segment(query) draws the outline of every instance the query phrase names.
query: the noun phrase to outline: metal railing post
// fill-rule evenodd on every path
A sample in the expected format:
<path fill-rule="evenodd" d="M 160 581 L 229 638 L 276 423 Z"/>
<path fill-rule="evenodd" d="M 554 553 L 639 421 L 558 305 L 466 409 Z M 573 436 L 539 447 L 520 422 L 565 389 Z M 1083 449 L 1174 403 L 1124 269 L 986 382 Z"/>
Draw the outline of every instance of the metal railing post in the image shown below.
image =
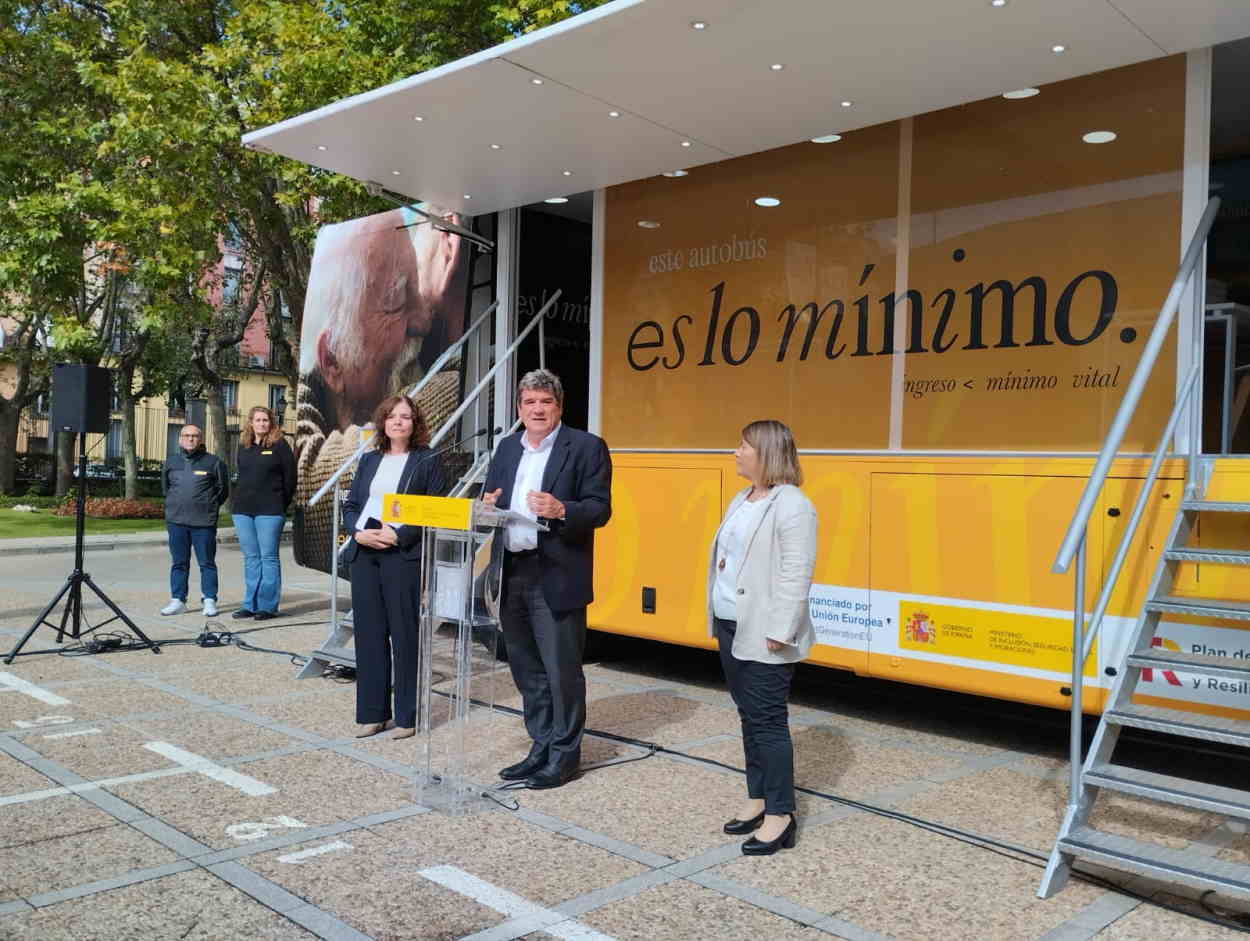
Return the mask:
<path fill-rule="evenodd" d="M 340 500 L 341 488 L 335 483 L 333 495 L 333 510 L 331 556 L 331 581 L 330 604 L 332 630 L 337 631 L 339 627 L 338 594 L 339 582 L 338 574 L 339 562 Z"/>
<path fill-rule="evenodd" d="M 1083 679 L 1085 659 L 1082 655 L 1084 648 L 1084 584 L 1088 530 L 1083 530 L 1080 535 L 1075 558 L 1071 696 L 1069 804 L 1075 806 L 1079 801 L 1081 792 L 1083 712 Z"/>

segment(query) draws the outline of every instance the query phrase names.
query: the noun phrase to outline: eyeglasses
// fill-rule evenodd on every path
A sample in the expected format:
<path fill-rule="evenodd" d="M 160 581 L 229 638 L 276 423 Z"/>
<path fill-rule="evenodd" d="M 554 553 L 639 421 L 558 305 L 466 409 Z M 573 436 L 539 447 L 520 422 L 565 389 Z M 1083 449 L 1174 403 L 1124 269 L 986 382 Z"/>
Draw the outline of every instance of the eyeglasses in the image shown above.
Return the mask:
<path fill-rule="evenodd" d="M 191 433 L 185 433 L 180 435 L 180 438 L 195 439 L 199 439 L 202 435 Z"/>

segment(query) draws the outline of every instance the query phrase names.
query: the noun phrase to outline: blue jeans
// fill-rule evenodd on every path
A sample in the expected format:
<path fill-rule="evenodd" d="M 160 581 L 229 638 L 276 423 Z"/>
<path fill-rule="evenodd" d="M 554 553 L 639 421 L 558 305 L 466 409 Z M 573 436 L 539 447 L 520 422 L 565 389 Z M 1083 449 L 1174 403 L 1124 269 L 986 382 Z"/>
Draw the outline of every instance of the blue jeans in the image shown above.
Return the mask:
<path fill-rule="evenodd" d="M 215 560 L 216 544 L 216 526 L 188 526 L 167 522 L 168 541 L 172 562 L 170 574 L 170 596 L 183 602 L 187 601 L 191 550 L 194 549 L 200 572 L 201 597 L 216 599 L 218 590 L 218 578 Z"/>
<path fill-rule="evenodd" d="M 233 514 L 233 520 L 244 559 L 244 591 L 242 607 L 253 612 L 277 612 L 281 593 L 281 575 L 279 555 L 280 539 L 285 520 L 282 515 L 255 515 Z"/>

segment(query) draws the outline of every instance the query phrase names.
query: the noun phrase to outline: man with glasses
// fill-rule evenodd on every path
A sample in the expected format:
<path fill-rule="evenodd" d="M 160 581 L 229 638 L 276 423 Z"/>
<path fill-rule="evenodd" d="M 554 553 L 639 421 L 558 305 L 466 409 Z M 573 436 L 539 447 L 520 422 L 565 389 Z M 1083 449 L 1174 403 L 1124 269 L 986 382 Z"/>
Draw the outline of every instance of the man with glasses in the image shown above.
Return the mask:
<path fill-rule="evenodd" d="M 167 458 L 162 475 L 162 490 L 165 497 L 165 513 L 172 564 L 170 575 L 171 601 L 159 612 L 163 615 L 175 615 L 185 611 L 188 589 L 191 551 L 194 550 L 200 573 L 200 583 L 204 616 L 217 617 L 218 578 L 215 557 L 218 514 L 229 493 L 229 476 L 225 463 L 204 449 L 202 429 L 187 423 L 180 432 L 178 452 Z"/>

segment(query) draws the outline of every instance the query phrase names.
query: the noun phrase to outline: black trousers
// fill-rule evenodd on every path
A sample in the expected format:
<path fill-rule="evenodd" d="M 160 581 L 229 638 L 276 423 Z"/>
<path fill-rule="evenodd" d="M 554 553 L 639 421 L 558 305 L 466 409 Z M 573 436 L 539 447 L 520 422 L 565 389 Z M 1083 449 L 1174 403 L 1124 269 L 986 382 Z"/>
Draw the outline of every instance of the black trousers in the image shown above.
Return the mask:
<path fill-rule="evenodd" d="M 505 597 L 500 616 L 512 675 L 522 696 L 525 726 L 533 742 L 530 754 L 545 757 L 547 767 L 567 771 L 577 767 L 586 716 L 586 685 L 582 666 L 586 634 L 586 607 L 557 612 L 551 609 L 542 594 L 541 565 L 537 555 L 506 553 L 504 561 Z"/>
<path fill-rule="evenodd" d="M 787 702 L 795 669 L 795 664 L 777 664 L 737 659 L 731 654 L 737 623 L 716 618 L 715 623 L 720 655 L 728 686 L 740 716 L 744 748 L 749 798 L 765 800 L 765 813 L 776 815 L 793 813 L 795 809 L 793 746 L 789 731 Z"/>
<path fill-rule="evenodd" d="M 350 568 L 357 672 L 356 683 L 356 722 L 364 724 L 381 723 L 393 718 L 397 727 L 414 728 L 416 723 L 419 564 L 405 559 L 395 547 L 380 551 L 360 545 Z"/>

